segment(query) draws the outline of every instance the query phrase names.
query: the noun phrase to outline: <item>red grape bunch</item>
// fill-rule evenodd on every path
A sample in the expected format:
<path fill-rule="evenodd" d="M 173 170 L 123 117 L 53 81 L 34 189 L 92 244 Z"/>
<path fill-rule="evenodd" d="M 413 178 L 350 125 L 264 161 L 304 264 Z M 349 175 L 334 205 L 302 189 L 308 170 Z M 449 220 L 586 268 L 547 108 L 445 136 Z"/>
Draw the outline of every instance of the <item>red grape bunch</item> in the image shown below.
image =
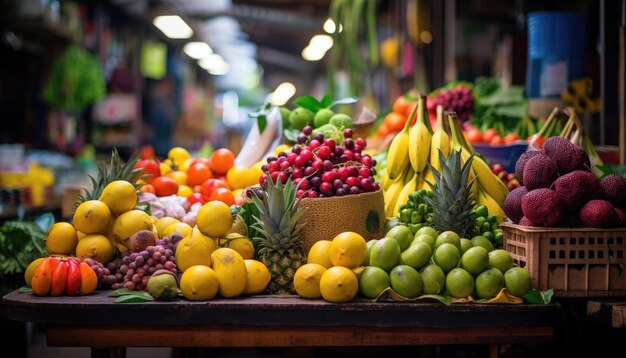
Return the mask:
<path fill-rule="evenodd" d="M 151 275 L 156 271 L 162 269 L 168 270 L 177 275 L 178 271 L 173 250 L 162 245 L 156 245 L 154 246 L 148 246 L 145 251 L 129 253 L 125 253 L 122 258 L 122 264 L 119 268 L 119 272 L 123 275 L 123 282 L 114 284 L 111 288 L 116 289 L 122 287 L 133 290 L 144 290 Z"/>
<path fill-rule="evenodd" d="M 438 105 L 442 105 L 445 111 L 455 111 L 462 123 L 468 121 L 472 116 L 474 109 L 474 101 L 471 88 L 463 86 L 458 86 L 450 89 L 442 89 L 435 97 L 431 98 L 427 101 L 427 108 L 429 112 L 434 114 Z"/>

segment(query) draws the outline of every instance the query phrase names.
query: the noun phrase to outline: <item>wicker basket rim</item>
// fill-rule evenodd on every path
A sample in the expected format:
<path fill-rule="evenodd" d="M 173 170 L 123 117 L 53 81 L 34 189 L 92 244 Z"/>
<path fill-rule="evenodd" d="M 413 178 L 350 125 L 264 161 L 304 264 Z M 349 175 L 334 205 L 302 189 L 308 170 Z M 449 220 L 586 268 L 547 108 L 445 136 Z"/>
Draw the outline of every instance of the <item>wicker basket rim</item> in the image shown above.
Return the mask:
<path fill-rule="evenodd" d="M 557 227 L 532 227 L 515 224 L 511 222 L 504 222 L 499 225 L 502 227 L 508 227 L 526 232 L 532 233 L 547 232 L 597 232 L 601 233 L 608 232 L 626 232 L 626 227 L 600 228 L 579 228 Z"/>

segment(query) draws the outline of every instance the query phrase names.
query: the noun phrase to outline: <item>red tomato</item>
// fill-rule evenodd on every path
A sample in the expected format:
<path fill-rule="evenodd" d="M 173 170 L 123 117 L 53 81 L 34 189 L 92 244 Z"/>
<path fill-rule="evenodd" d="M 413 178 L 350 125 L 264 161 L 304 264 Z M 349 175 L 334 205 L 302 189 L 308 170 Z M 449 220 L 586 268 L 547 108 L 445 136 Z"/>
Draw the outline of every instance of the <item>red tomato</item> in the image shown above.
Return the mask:
<path fill-rule="evenodd" d="M 528 140 L 532 145 L 538 149 L 541 149 L 546 139 L 541 136 L 537 133 L 529 137 Z"/>
<path fill-rule="evenodd" d="M 164 176 L 162 176 L 155 179 L 152 183 L 156 191 L 156 195 L 160 197 L 173 195 L 178 192 L 179 184 L 171 178 Z"/>
<path fill-rule="evenodd" d="M 190 205 L 192 205 L 199 202 L 199 203 L 204 204 L 206 203 L 206 201 L 202 195 L 201 193 L 196 193 L 198 192 L 191 194 L 187 199 Z"/>
<path fill-rule="evenodd" d="M 142 159 L 151 159 L 155 157 L 155 152 L 153 146 L 149 144 L 148 144 L 141 146 L 141 147 L 139 151 L 139 158 Z"/>
<path fill-rule="evenodd" d="M 213 177 L 212 173 L 208 166 L 202 162 L 197 162 L 191 164 L 187 170 L 187 185 L 191 186 L 200 185 L 205 181 Z"/>
<path fill-rule="evenodd" d="M 506 144 L 510 144 L 515 142 L 515 141 L 519 140 L 519 136 L 515 133 L 509 133 L 504 137 L 504 141 Z"/>
<path fill-rule="evenodd" d="M 238 206 L 242 206 L 244 203 L 244 198 L 241 196 L 237 196 L 239 197 L 235 197 L 235 204 Z"/>
<path fill-rule="evenodd" d="M 499 135 L 498 131 L 497 130 L 493 128 L 488 128 L 483 134 L 483 138 L 484 142 L 490 143 L 493 137 Z"/>
<path fill-rule="evenodd" d="M 191 163 L 191 165 L 198 163 L 202 163 L 206 165 L 208 167 L 210 167 L 210 159 L 208 158 L 194 158 Z"/>
<path fill-rule="evenodd" d="M 210 161 L 210 169 L 216 174 L 226 175 L 227 171 L 234 166 L 235 156 L 233 152 L 225 148 L 221 148 L 214 151 L 211 156 Z"/>
<path fill-rule="evenodd" d="M 153 185 L 151 184 L 147 184 L 147 183 L 145 184 L 139 188 L 140 191 L 145 192 L 151 193 L 156 195 L 156 191 Z"/>
<path fill-rule="evenodd" d="M 227 188 L 227 185 L 225 181 L 218 179 L 207 179 L 206 181 L 202 183 L 201 189 L 200 191 L 202 195 L 206 201 L 210 201 L 211 196 L 214 190 L 218 188 Z"/>
<path fill-rule="evenodd" d="M 401 114 L 407 113 L 407 107 L 412 103 L 403 95 L 402 95 L 395 100 L 393 104 L 392 111 Z"/>
<path fill-rule="evenodd" d="M 229 189 L 220 187 L 218 187 L 212 192 L 208 201 L 212 201 L 216 200 L 221 201 L 230 206 L 235 204 L 235 199 L 232 193 Z"/>
<path fill-rule="evenodd" d="M 406 110 L 404 113 L 407 117 L 407 119 L 410 115 L 414 107 L 418 105 L 417 100 L 409 102 L 409 103 L 406 108 Z M 417 113 L 416 111 L 415 118 L 417 118 Z"/>
<path fill-rule="evenodd" d="M 151 183 L 157 178 L 161 176 L 161 172 L 159 164 L 154 160 L 148 159 L 144 159 L 139 161 L 135 164 L 135 168 L 143 168 L 143 175 L 150 176 L 146 180 L 146 182 Z"/>
<path fill-rule="evenodd" d="M 489 142 L 489 144 L 493 146 L 497 146 L 505 144 L 503 137 L 499 135 L 494 135 Z"/>

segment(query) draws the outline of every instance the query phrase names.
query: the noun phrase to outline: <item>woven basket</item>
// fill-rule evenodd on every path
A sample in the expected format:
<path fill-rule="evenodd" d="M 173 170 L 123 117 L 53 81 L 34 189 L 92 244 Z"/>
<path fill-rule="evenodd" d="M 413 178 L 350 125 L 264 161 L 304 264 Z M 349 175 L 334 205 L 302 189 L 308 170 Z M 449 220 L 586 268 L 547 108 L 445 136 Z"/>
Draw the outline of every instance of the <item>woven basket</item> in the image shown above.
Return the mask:
<path fill-rule="evenodd" d="M 298 201 L 298 208 L 304 210 L 302 218 L 305 222 L 302 231 L 302 237 L 306 254 L 314 243 L 320 240 L 331 240 L 340 233 L 348 231 L 356 232 L 364 237 L 366 241 L 383 238 L 385 225 L 384 200 L 382 189 L 374 192 L 336 197 L 322 198 L 303 198 Z"/>

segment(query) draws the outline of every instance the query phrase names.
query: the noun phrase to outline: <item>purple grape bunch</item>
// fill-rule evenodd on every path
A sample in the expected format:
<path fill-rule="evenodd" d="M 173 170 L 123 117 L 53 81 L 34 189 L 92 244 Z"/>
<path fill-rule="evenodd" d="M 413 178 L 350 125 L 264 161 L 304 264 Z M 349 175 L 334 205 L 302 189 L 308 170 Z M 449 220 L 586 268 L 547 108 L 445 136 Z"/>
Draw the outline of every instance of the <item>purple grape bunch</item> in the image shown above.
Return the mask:
<path fill-rule="evenodd" d="M 125 253 L 122 257 L 121 267 L 120 265 L 118 272 L 123 275 L 123 282 L 112 285 L 113 290 L 122 287 L 132 290 L 145 290 L 147 285 L 148 280 L 153 273 L 162 269 L 168 270 L 178 276 L 178 271 L 174 251 L 170 248 L 166 248 L 166 245 L 158 245 L 149 246 L 143 251 L 139 252 Z M 172 242 L 165 244 L 173 246 Z"/>
<path fill-rule="evenodd" d="M 468 121 L 472 116 L 474 109 L 474 101 L 471 89 L 465 86 L 458 86 L 450 89 L 443 89 L 433 98 L 427 102 L 427 108 L 430 113 L 435 113 L 438 105 L 443 105 L 444 110 L 456 112 L 459 119 L 463 122 Z"/>

